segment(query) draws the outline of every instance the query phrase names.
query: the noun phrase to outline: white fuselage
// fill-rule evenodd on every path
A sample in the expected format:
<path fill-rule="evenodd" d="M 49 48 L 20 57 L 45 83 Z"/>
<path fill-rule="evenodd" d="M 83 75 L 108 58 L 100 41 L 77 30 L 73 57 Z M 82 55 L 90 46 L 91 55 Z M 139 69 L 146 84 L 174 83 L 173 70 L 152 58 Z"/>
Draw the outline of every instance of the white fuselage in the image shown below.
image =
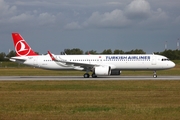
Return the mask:
<path fill-rule="evenodd" d="M 113 55 L 56 55 L 56 58 L 62 60 L 62 61 L 62 62 L 53 61 L 49 55 L 28 56 L 14 57 L 13 56 L 10 60 L 14 62 L 18 62 L 24 64 L 36 67 L 45 69 L 60 70 L 72 69 L 75 70 L 85 70 L 85 67 L 81 67 L 81 64 L 88 64 L 96 66 L 110 66 L 113 71 L 113 69 L 124 70 L 159 70 L 168 69 L 173 67 L 176 65 L 171 61 L 167 59 L 169 58 L 160 55 L 148 54 L 129 54 L 123 55 L 125 54 L 120 55 L 115 54 Z M 71 64 L 69 63 L 68 64 L 64 62 L 63 61 L 71 62 Z M 78 66 L 77 64 L 79 63 L 80 65 Z M 72 64 L 75 63 L 76 63 L 76 65 Z"/>

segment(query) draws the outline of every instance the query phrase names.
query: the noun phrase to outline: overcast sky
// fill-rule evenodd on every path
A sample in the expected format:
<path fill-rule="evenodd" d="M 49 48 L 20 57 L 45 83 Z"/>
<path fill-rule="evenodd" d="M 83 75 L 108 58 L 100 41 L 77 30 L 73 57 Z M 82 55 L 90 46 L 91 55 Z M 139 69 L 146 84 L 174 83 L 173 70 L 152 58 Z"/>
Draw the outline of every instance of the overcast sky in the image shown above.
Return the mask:
<path fill-rule="evenodd" d="M 65 49 L 81 48 L 84 52 L 90 50 L 96 50 L 97 52 L 101 52 L 105 49 L 113 49 L 111 50 L 119 49 L 125 51 L 129 51 L 133 49 L 143 49 L 146 53 L 159 52 L 164 51 L 166 40 L 167 42 L 167 49 L 175 50 L 177 47 L 177 42 L 180 37 L 180 0 L 109 0 L 0 0 L 0 52 L 8 53 L 9 49 L 15 50 L 13 44 L 11 37 L 11 32 L 19 32 L 27 42 L 28 42 L 32 49 L 40 53 L 45 53 L 49 50 L 54 53 L 58 54 Z"/>

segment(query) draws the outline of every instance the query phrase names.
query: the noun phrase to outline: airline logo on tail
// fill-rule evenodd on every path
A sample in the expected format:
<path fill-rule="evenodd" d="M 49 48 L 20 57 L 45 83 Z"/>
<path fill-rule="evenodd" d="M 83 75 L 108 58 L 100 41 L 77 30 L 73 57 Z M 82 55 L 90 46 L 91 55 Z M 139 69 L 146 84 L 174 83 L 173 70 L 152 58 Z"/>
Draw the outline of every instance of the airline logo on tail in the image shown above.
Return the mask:
<path fill-rule="evenodd" d="M 16 53 L 20 56 L 25 56 L 29 54 L 31 49 L 32 48 L 27 47 L 25 42 L 26 41 L 22 40 L 18 42 L 17 42 L 15 46 Z"/>
<path fill-rule="evenodd" d="M 19 33 L 12 33 L 12 37 L 14 42 L 15 49 L 17 56 L 30 56 L 37 55 L 31 48 L 27 43 L 22 37 Z"/>

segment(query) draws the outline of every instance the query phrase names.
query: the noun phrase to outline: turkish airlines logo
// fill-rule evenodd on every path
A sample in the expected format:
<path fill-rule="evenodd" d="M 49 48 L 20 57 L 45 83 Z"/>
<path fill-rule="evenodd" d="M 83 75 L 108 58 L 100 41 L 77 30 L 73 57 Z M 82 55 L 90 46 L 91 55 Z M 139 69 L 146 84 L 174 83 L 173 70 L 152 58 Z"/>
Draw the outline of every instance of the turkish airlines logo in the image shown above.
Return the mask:
<path fill-rule="evenodd" d="M 23 40 L 21 40 L 17 42 L 15 46 L 16 53 L 20 56 L 24 56 L 28 55 L 31 49 L 29 46 L 27 46 L 26 42 Z"/>

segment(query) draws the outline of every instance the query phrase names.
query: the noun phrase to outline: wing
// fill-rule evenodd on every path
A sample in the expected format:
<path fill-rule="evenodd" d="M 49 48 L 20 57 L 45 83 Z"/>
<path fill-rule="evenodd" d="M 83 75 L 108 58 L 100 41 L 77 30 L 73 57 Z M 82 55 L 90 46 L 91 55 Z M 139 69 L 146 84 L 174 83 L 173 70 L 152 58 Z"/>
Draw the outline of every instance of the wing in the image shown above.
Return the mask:
<path fill-rule="evenodd" d="M 73 62 L 62 59 L 56 58 L 55 55 L 53 55 L 49 50 L 48 53 L 53 61 L 65 63 L 68 65 L 69 63 L 69 65 L 78 66 L 85 68 L 93 68 L 95 66 L 101 66 L 98 64 L 93 64 L 87 63 L 89 64 L 85 63 L 81 63 Z"/>

